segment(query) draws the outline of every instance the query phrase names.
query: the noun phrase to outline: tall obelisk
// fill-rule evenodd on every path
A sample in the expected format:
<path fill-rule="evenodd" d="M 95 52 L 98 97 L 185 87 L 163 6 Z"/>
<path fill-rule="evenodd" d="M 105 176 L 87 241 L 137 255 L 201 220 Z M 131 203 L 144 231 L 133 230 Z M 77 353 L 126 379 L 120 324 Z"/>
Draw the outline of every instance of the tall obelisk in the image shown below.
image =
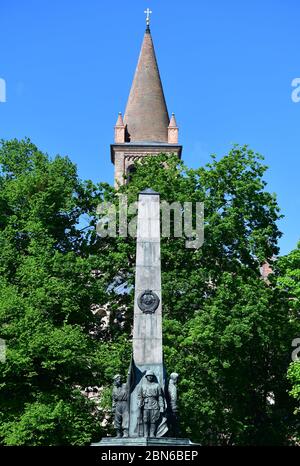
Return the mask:
<path fill-rule="evenodd" d="M 137 391 L 142 378 L 148 369 L 153 371 L 159 384 L 164 388 L 164 375 L 162 341 L 162 314 L 161 281 L 160 233 L 160 194 L 148 189 L 139 194 L 137 228 L 136 261 L 133 339 L 133 384 L 130 399 L 130 417 L 129 436 L 138 436 L 139 412 L 137 401 Z M 163 417 L 158 427 L 156 436 L 162 436 L 168 431 L 166 421 Z"/>
<path fill-rule="evenodd" d="M 173 405 L 177 403 L 177 388 L 174 392 L 174 376 L 178 377 L 177 373 L 170 374 L 170 378 L 173 382 L 173 389 L 172 393 L 165 383 L 165 372 L 163 362 L 162 333 L 161 263 L 160 248 L 160 195 L 151 189 L 147 189 L 139 194 L 137 227 L 135 293 L 134 304 L 133 345 L 132 358 L 126 384 L 114 386 L 117 408 L 115 422 L 119 423 L 119 432 L 122 424 L 123 435 L 115 437 L 105 437 L 99 442 L 91 445 L 98 446 L 109 446 L 120 445 L 124 446 L 153 445 L 191 445 L 190 439 L 185 438 L 163 437 L 168 431 L 168 422 L 171 429 L 178 427 L 177 407 L 173 412 Z M 129 427 L 129 436 L 126 428 Z M 121 375 L 115 376 L 120 379 Z"/>

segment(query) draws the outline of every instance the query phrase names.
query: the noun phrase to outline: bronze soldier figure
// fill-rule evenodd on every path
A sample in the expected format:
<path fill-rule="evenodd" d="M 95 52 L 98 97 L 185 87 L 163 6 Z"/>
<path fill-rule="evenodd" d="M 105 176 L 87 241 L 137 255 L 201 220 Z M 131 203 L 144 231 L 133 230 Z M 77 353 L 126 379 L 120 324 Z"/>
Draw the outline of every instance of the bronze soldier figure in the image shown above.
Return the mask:
<path fill-rule="evenodd" d="M 122 383 L 122 379 L 120 374 L 118 374 L 113 377 L 114 385 L 112 395 L 112 411 L 114 415 L 114 426 L 116 430 L 118 438 L 123 437 L 128 437 L 129 420 L 128 407 L 128 398 L 129 396 L 127 383 Z"/>
<path fill-rule="evenodd" d="M 152 370 L 148 370 L 145 375 L 145 379 L 141 384 L 137 394 L 138 398 L 138 405 L 142 410 L 142 415 L 144 435 L 146 437 L 156 437 L 156 429 L 161 413 L 164 413 L 165 409 L 165 404 L 164 395 L 161 387 L 155 380 L 155 376 Z"/>
<path fill-rule="evenodd" d="M 178 374 L 174 372 L 170 374 L 170 375 L 168 387 L 169 403 L 169 407 L 170 417 L 169 415 L 170 432 L 171 434 L 177 437 L 180 433 L 179 428 L 179 419 L 178 414 L 177 397 L 178 399 L 177 388 Z"/>

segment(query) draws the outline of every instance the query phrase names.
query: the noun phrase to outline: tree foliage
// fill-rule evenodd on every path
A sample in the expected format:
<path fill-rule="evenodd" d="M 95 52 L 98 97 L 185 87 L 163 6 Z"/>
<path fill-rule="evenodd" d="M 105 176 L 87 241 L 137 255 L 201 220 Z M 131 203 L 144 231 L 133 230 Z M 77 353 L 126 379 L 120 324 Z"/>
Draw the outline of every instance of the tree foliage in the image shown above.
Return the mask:
<path fill-rule="evenodd" d="M 101 356 L 105 349 L 98 350 L 97 339 L 90 337 L 101 323 L 91 312 L 91 304 L 102 302 L 105 291 L 101 279 L 96 279 L 92 272 L 97 266 L 97 259 L 90 255 L 87 235 L 80 225 L 97 203 L 94 198 L 102 196 L 101 186 L 97 188 L 88 182 L 81 182 L 78 178 L 75 167 L 68 158 L 58 156 L 51 160 L 37 149 L 29 140 L 21 141 L 12 140 L 1 144 L 0 155 L 1 172 L 0 181 L 0 202 L 1 206 L 0 223 L 0 327 L 1 337 L 6 340 L 7 353 L 6 362 L 1 364 L 0 383 L 0 437 L 4 444 L 46 445 L 67 444 L 79 445 L 88 443 L 93 437 L 101 435 L 101 427 L 94 415 L 95 407 L 79 392 L 87 386 L 109 383 L 106 373 L 107 369 Z M 114 362 L 118 366 L 118 353 Z"/>
<path fill-rule="evenodd" d="M 277 261 L 276 268 L 276 277 L 277 285 L 282 291 L 284 293 L 289 304 L 289 315 L 290 323 L 293 328 L 293 348 L 293 352 L 298 360 L 294 360 L 290 365 L 288 371 L 288 379 L 291 384 L 290 394 L 296 403 L 294 414 L 295 414 L 295 419 L 293 425 L 293 434 L 299 445 L 300 439 L 300 369 L 300 323 L 299 319 L 300 315 L 300 241 L 296 248 L 287 255 L 282 257 Z"/>
<path fill-rule="evenodd" d="M 260 156 L 246 147 L 234 146 L 228 154 L 219 160 L 214 156 L 207 166 L 190 170 L 174 156 L 147 157 L 138 163 L 129 183 L 116 191 L 108 185 L 79 180 L 75 167 L 68 158 L 58 156 L 51 160 L 30 142 L 30 140 L 3 142 L 0 151 L 0 272 L 0 336 L 7 341 L 7 358 L 0 375 L 0 436 L 3 444 L 52 445 L 67 444 L 82 445 L 102 436 L 99 411 L 82 394 L 82 387 L 93 385 L 108 387 L 115 372 L 126 373 L 130 361 L 134 287 L 135 239 L 131 237 L 98 237 L 96 207 L 107 200 L 118 207 L 121 194 L 127 194 L 129 203 L 137 200 L 138 192 L 149 187 L 159 192 L 162 200 L 169 202 L 205 202 L 205 234 L 203 247 L 196 249 L 186 249 L 185 238 L 161 238 L 165 365 L 168 372 L 177 371 L 180 375 L 179 385 L 182 431 L 196 441 L 206 444 L 281 444 L 287 442 L 289 422 L 293 409 L 287 393 L 289 386 L 286 376 L 294 328 L 291 323 L 289 302 L 286 292 L 276 283 L 267 283 L 260 277 L 260 265 L 278 254 L 277 240 L 281 236 L 276 223 L 280 215 L 275 196 L 267 192 L 263 177 L 266 169 Z M 108 308 L 108 325 L 103 327 L 100 316 L 90 311 L 93 304 Z"/>
<path fill-rule="evenodd" d="M 149 186 L 160 193 L 162 199 L 170 202 L 204 201 L 205 221 L 204 245 L 199 249 L 186 249 L 185 238 L 162 238 L 162 271 L 165 359 L 168 372 L 176 370 L 181 376 L 180 388 L 181 418 L 183 429 L 193 440 L 210 444 L 273 444 L 285 442 L 287 437 L 287 418 L 292 414 L 286 390 L 288 386 L 285 375 L 290 355 L 289 349 L 292 332 L 289 322 L 287 301 L 278 289 L 262 280 L 259 270 L 262 264 L 278 254 L 277 240 L 281 236 L 276 223 L 280 215 L 275 196 L 267 192 L 263 176 L 266 169 L 262 162 L 262 157 L 245 147 L 234 146 L 230 153 L 219 160 L 213 155 L 211 163 L 196 170 L 187 168 L 177 159 L 164 156 L 146 159 L 137 164 L 137 169 L 129 184 L 121 189 L 134 201 L 138 192 Z M 127 240 L 128 250 L 127 261 L 123 261 L 122 276 L 131 283 L 134 270 L 134 251 L 130 249 Z"/>

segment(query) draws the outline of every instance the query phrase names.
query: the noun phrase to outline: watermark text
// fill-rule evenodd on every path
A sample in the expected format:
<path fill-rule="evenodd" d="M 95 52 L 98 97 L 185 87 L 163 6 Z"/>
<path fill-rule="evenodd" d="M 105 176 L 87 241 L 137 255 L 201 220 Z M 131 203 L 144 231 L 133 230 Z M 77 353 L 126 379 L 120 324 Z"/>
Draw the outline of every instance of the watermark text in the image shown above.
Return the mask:
<path fill-rule="evenodd" d="M 5 363 L 6 359 L 6 343 L 4 339 L 0 338 L 0 363 Z"/>
<path fill-rule="evenodd" d="M 291 83 L 291 86 L 294 88 L 291 94 L 291 98 L 294 103 L 296 103 L 300 102 L 300 78 L 294 78 Z"/>
<path fill-rule="evenodd" d="M 185 248 L 198 249 L 203 245 L 204 239 L 204 202 L 177 202 L 169 203 L 165 201 L 160 201 L 161 223 L 161 236 L 165 238 L 169 238 L 173 235 L 174 238 L 185 238 Z M 119 206 L 109 202 L 104 202 L 97 207 L 97 215 L 100 217 L 96 227 L 97 234 L 101 237 L 121 237 L 125 238 L 129 236 L 135 238 L 137 235 L 137 213 L 139 205 L 139 201 L 128 204 L 128 200 L 126 195 L 119 195 Z M 148 228 L 155 228 L 153 222 L 149 221 L 148 224 L 145 220 L 143 227 L 143 231 Z"/>
<path fill-rule="evenodd" d="M 0 78 L 0 103 L 5 103 L 6 101 L 6 81 L 2 78 Z"/>
<path fill-rule="evenodd" d="M 292 347 L 295 348 L 292 352 L 291 357 L 292 361 L 300 361 L 300 338 L 294 338 L 292 342 Z"/>

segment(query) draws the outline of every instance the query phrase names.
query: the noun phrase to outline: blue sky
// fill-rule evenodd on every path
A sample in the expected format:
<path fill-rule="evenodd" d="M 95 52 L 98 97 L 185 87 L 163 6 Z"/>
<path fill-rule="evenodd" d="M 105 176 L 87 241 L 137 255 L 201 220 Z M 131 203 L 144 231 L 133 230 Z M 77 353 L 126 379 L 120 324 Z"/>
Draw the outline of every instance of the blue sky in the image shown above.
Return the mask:
<path fill-rule="evenodd" d="M 174 111 L 180 128 L 180 141 L 183 145 L 183 159 L 188 166 L 197 167 L 208 162 L 210 152 L 221 156 L 227 153 L 233 143 L 246 144 L 264 155 L 269 169 L 266 177 L 269 191 L 277 193 L 279 204 L 285 217 L 279 225 L 284 234 L 280 242 L 282 255 L 294 248 L 300 236 L 299 195 L 300 173 L 299 141 L 300 129 L 300 104 L 292 101 L 292 80 L 300 76 L 299 42 L 300 38 L 300 0 L 160 0 L 102 1 L 98 0 L 0 0 L 0 77 L 6 81 L 6 103 L 0 103 L 0 138 L 29 137 L 42 150 L 53 156 L 57 154 L 67 155 L 77 164 L 80 177 L 113 183 L 113 167 L 110 161 L 110 145 L 113 141 L 113 128 L 119 111 L 124 111 L 140 48 L 145 26 L 144 9 L 149 6 L 153 11 L 151 28 L 169 112 Z"/>

